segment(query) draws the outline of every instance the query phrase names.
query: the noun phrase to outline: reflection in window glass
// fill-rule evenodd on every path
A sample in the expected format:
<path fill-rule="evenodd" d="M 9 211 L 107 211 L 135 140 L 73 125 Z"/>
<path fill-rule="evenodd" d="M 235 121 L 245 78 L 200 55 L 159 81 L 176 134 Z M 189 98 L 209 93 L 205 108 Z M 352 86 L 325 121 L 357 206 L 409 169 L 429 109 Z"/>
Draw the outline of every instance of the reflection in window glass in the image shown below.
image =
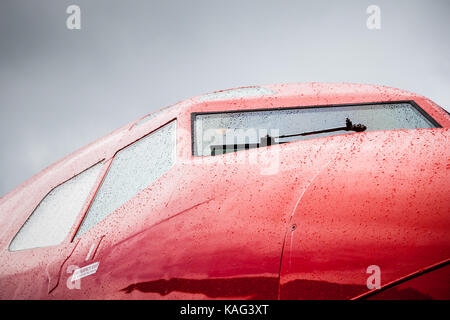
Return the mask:
<path fill-rule="evenodd" d="M 74 223 L 77 216 L 80 212 L 99 174 L 101 167 L 102 167 L 100 162 L 69 180 L 56 187 L 51 191 L 47 195 L 36 208 L 12 241 L 9 247 L 9 251 L 15 251 L 33 248 L 51 246 L 61 243 L 67 235 Z"/>
<path fill-rule="evenodd" d="M 80 236 L 151 184 L 171 167 L 175 161 L 176 153 L 176 120 L 148 135 L 127 147 L 121 150 L 116 154 L 106 175 L 77 233 L 75 239 Z"/>
<path fill-rule="evenodd" d="M 393 103 L 391 104 L 383 104 L 363 105 L 296 108 L 261 111 L 253 111 L 197 114 L 195 118 L 194 133 L 194 154 L 200 156 L 213 155 L 212 151 L 215 146 L 225 145 L 227 149 L 234 144 L 244 147 L 247 143 L 247 148 L 257 147 L 264 135 L 276 136 L 297 134 L 346 126 L 346 118 L 350 119 L 353 124 L 362 124 L 368 127 L 366 131 L 383 130 L 428 128 L 436 127 L 410 103 Z M 280 143 L 348 133 L 353 131 L 337 131 L 317 134 L 276 139 L 275 143 Z"/>

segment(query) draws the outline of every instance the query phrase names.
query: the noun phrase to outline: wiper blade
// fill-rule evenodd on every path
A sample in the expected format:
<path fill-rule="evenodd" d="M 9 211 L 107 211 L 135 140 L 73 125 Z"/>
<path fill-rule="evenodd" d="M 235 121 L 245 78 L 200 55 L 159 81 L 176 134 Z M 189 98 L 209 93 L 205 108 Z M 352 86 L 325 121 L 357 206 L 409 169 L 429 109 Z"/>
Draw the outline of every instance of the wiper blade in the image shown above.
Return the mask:
<path fill-rule="evenodd" d="M 346 118 L 346 125 L 345 127 L 341 127 L 326 129 L 301 133 L 297 134 L 282 135 L 275 137 L 270 137 L 274 139 L 277 138 L 285 138 L 299 136 L 304 136 L 317 134 L 333 132 L 340 131 L 349 131 L 362 132 L 366 130 L 367 128 L 365 125 L 361 124 L 353 124 L 351 120 L 348 118 Z"/>
<path fill-rule="evenodd" d="M 275 142 L 274 139 L 283 138 L 293 137 L 298 136 L 304 136 L 330 132 L 343 131 L 348 131 L 363 132 L 368 128 L 362 124 L 353 124 L 349 118 L 346 118 L 346 126 L 334 128 L 315 131 L 305 132 L 297 134 L 282 135 L 273 137 L 269 135 L 264 136 L 260 139 L 260 143 L 231 144 L 215 145 L 210 146 L 212 156 L 219 154 L 223 154 L 229 152 L 235 152 L 239 150 L 244 150 L 268 146 L 275 144 L 281 144 L 287 142 Z"/>

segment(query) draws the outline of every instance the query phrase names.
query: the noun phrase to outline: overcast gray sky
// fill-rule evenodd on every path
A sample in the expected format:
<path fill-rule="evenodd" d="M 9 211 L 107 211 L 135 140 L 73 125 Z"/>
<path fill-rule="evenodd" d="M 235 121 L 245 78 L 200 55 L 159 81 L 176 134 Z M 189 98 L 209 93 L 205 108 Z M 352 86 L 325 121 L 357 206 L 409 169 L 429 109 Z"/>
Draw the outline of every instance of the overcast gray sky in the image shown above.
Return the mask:
<path fill-rule="evenodd" d="M 0 132 L 1 136 L 0 177 L 0 196 L 4 195 L 29 177 L 66 155 L 138 117 L 180 100 L 211 91 L 250 85 L 290 82 L 352 82 L 388 85 L 425 95 L 448 110 L 450 106 L 450 1 L 382 1 L 378 0 L 332 1 L 268 1 L 256 0 L 128 1 L 94 0 L 88 1 L 0 0 Z M 66 25 L 66 9 L 71 3 L 81 7 L 81 30 L 67 30 Z M 373 3 L 381 8 L 381 30 L 370 30 L 366 27 L 367 7 Z"/>

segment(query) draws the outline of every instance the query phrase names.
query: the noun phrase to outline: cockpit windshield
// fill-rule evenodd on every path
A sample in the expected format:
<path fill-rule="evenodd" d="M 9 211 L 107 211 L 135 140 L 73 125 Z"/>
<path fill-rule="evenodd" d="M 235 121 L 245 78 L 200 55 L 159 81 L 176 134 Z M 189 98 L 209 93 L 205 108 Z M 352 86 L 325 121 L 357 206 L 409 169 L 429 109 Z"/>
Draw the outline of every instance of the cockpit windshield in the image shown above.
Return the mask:
<path fill-rule="evenodd" d="M 431 128 L 439 126 L 424 111 L 411 103 L 386 103 L 334 106 L 305 107 L 264 110 L 237 111 L 206 113 L 193 114 L 194 124 L 193 128 L 194 148 L 193 154 L 197 156 L 210 156 L 270 145 L 354 132 L 383 130 Z"/>

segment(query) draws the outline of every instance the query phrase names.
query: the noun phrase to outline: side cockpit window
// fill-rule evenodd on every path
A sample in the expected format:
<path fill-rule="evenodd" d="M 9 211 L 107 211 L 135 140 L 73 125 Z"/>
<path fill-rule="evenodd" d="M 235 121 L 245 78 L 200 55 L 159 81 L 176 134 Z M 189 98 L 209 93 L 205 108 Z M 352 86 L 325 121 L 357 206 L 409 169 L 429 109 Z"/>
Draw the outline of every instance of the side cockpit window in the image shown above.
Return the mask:
<path fill-rule="evenodd" d="M 100 187 L 77 232 L 75 238 L 78 238 L 99 222 L 147 187 L 171 168 L 175 161 L 176 155 L 176 119 L 157 130 L 151 133 L 116 153 Z"/>
<path fill-rule="evenodd" d="M 279 144 L 299 140 L 303 140 L 353 132 L 383 130 L 428 128 L 439 127 L 437 123 L 415 104 L 407 102 L 385 103 L 333 106 L 305 107 L 264 110 L 237 111 L 206 113 L 193 113 L 193 154 L 197 156 L 210 156 L 275 144 Z"/>
<path fill-rule="evenodd" d="M 9 247 L 9 251 L 15 251 L 34 248 L 52 246 L 60 244 L 68 234 L 87 199 L 87 198 L 95 183 L 102 167 L 101 162 L 95 165 L 56 187 L 45 196 L 13 239 Z"/>

